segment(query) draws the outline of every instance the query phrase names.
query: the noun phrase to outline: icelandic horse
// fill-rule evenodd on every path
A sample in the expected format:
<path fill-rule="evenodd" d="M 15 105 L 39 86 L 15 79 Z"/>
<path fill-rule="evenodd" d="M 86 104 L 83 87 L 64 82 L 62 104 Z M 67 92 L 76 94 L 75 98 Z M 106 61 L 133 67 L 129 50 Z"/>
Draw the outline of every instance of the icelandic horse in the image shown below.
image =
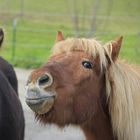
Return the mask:
<path fill-rule="evenodd" d="M 118 57 L 122 43 L 122 37 L 120 37 L 103 45 L 98 41 L 94 39 L 78 38 L 70 38 L 64 39 L 62 32 L 58 32 L 57 39 L 52 51 L 52 55 L 46 64 L 32 72 L 28 79 L 27 83 L 26 102 L 35 113 L 37 119 L 45 124 L 50 123 L 56 124 L 61 127 L 71 124 L 80 126 L 86 136 L 86 140 L 140 140 L 140 67 L 131 65 L 119 60 Z"/>

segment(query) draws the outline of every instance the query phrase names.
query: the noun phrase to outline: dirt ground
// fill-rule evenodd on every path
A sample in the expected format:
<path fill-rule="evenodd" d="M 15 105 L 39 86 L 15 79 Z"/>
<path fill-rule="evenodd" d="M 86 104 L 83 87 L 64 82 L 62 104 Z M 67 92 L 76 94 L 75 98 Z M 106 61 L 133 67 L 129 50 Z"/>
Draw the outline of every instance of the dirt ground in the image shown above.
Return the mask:
<path fill-rule="evenodd" d="M 27 70 L 16 68 L 15 68 L 17 75 L 19 83 L 19 94 L 23 108 L 25 117 L 25 126 L 26 124 L 25 133 L 25 140 L 85 140 L 83 133 L 80 129 L 81 128 L 70 126 L 63 128 L 65 129 L 60 129 L 56 126 L 54 125 L 50 125 L 44 126 L 38 123 L 34 118 L 34 116 L 32 112 L 28 107 L 25 102 L 25 87 L 28 75 L 29 75 L 32 70 Z"/>

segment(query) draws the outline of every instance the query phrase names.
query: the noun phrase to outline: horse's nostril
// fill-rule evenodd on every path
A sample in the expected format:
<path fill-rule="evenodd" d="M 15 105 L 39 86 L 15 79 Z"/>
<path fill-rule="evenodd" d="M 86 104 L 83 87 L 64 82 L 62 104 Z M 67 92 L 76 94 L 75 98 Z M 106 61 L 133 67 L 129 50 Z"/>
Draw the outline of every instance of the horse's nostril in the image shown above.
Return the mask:
<path fill-rule="evenodd" d="M 39 86 L 47 86 L 45 85 L 50 86 L 52 83 L 52 79 L 51 75 L 46 74 L 44 75 L 43 76 L 39 78 L 38 82 Z"/>
<path fill-rule="evenodd" d="M 39 85 L 43 85 L 47 83 L 49 81 L 49 77 L 46 75 L 42 77 L 39 79 Z"/>

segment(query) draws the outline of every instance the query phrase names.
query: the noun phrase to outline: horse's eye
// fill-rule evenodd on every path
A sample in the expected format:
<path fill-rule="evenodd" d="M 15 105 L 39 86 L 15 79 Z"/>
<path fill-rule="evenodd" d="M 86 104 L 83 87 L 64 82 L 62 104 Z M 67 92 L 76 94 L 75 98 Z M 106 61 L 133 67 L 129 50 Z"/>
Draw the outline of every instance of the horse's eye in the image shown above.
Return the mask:
<path fill-rule="evenodd" d="M 92 69 L 92 65 L 91 62 L 87 61 L 83 61 L 82 64 L 85 68 L 90 69 Z"/>

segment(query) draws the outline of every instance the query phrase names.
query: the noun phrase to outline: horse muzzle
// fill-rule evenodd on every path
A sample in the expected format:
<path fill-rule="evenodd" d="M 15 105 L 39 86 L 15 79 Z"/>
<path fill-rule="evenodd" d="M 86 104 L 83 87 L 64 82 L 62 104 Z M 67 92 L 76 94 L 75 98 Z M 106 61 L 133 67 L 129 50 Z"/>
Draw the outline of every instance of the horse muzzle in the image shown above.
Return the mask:
<path fill-rule="evenodd" d="M 30 89 L 28 86 L 26 94 L 26 102 L 27 104 L 35 113 L 40 114 L 44 114 L 48 112 L 52 107 L 54 103 L 55 99 L 55 95 L 52 91 L 48 91 L 48 92 L 44 90 L 38 88 L 34 88 Z"/>

